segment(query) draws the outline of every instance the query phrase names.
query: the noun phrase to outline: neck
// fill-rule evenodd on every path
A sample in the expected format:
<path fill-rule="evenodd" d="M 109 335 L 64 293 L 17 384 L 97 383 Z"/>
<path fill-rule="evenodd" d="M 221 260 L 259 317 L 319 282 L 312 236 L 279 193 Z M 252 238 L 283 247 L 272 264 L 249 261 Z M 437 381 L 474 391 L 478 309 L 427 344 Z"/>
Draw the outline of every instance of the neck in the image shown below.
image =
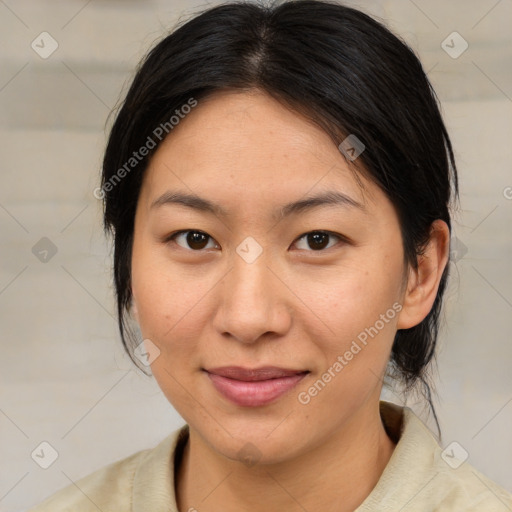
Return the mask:
<path fill-rule="evenodd" d="M 254 512 L 267 512 L 271 510 L 306 510 L 310 512 L 349 512 L 357 508 L 371 492 L 379 479 L 394 450 L 395 444 L 386 434 L 377 408 L 361 411 L 342 427 L 313 449 L 280 463 L 246 467 L 240 462 L 231 460 L 214 451 L 206 444 L 195 430 L 190 428 L 189 439 L 184 449 L 180 466 L 176 471 L 176 491 L 178 510 L 185 511 L 196 509 L 211 512 L 227 512 L 243 510 Z"/>

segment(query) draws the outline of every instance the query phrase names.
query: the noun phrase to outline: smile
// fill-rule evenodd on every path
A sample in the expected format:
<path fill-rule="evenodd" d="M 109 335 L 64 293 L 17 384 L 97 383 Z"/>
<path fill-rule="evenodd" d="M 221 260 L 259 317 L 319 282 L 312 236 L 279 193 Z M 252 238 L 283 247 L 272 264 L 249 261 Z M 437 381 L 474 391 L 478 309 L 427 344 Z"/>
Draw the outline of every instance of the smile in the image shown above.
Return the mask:
<path fill-rule="evenodd" d="M 262 406 L 273 402 L 295 387 L 310 371 L 304 370 L 289 370 L 273 367 L 266 367 L 258 369 L 245 369 L 238 367 L 224 367 L 205 370 L 213 385 L 219 393 L 232 402 L 239 406 L 252 407 Z"/>

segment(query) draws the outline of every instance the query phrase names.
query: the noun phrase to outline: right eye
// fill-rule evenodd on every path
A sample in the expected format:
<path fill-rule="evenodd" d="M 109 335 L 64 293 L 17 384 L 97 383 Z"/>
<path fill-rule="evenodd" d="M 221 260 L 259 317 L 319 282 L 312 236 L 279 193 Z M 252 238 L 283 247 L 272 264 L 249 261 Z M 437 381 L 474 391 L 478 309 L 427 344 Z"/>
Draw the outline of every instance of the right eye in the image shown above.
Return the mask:
<path fill-rule="evenodd" d="M 181 230 L 166 237 L 165 242 L 175 244 L 184 249 L 193 251 L 194 252 L 199 252 L 204 249 L 207 244 L 208 239 L 214 242 L 214 239 L 206 233 L 198 230 Z M 219 246 L 215 243 L 214 248 Z"/>

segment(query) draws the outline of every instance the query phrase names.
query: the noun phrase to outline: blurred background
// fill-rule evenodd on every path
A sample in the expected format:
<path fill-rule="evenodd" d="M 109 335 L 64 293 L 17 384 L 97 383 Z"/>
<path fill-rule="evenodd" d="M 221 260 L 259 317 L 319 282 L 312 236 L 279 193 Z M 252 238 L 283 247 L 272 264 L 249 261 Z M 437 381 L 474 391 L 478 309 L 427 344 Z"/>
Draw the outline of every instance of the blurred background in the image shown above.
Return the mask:
<path fill-rule="evenodd" d="M 180 20 L 218 2 L 135 0 L 0 0 L 0 323 L 1 345 L 0 370 L 0 511 L 26 510 L 61 488 L 103 466 L 142 449 L 152 447 L 183 423 L 151 377 L 144 376 L 125 355 L 117 331 L 111 275 L 111 248 L 101 229 L 101 204 L 92 193 L 98 185 L 107 116 L 132 78 L 135 66 L 148 49 Z M 452 276 L 447 294 L 444 321 L 439 344 L 436 406 L 443 434 L 443 448 L 455 440 L 469 455 L 468 462 L 512 493 L 512 0 L 387 0 L 346 2 L 382 20 L 416 50 L 438 94 L 457 157 L 461 184 L 461 208 L 454 220 Z M 419 401 L 407 402 L 433 428 Z M 386 390 L 382 397 L 402 404 L 400 397 Z M 44 462 L 37 455 L 42 450 L 51 457 Z"/>

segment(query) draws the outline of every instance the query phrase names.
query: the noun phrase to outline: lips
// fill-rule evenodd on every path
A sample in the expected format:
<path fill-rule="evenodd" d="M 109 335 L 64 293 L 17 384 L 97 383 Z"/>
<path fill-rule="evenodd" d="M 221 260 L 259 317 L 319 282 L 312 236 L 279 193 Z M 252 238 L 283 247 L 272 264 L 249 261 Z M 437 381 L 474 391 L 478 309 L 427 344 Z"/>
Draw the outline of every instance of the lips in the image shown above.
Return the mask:
<path fill-rule="evenodd" d="M 252 407 L 265 405 L 275 401 L 296 386 L 309 372 L 308 370 L 294 369 L 287 369 L 271 366 L 250 369 L 234 366 L 226 367 L 210 368 L 205 371 L 216 390 L 226 398 L 237 405 Z"/>
<path fill-rule="evenodd" d="M 246 369 L 242 367 L 234 366 L 230 366 L 228 367 L 224 367 L 214 368 L 206 370 L 210 373 L 237 380 L 244 381 L 259 381 L 287 377 L 303 373 L 308 370 L 304 370 L 284 369 L 279 367 L 269 366 L 252 369 Z"/>

